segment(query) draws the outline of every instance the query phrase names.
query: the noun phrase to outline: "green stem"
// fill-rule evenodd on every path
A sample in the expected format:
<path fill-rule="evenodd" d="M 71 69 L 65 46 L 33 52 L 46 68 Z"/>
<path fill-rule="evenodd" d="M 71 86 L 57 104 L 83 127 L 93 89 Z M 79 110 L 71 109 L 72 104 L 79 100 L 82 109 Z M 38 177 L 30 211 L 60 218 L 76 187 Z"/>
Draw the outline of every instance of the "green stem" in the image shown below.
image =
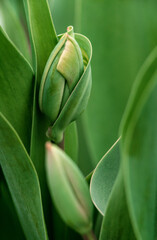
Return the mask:
<path fill-rule="evenodd" d="M 64 152 L 64 137 L 63 135 L 63 139 L 58 145 Z"/>
<path fill-rule="evenodd" d="M 75 20 L 74 20 L 76 32 L 81 32 L 81 26 L 82 12 L 82 0 L 75 0 Z"/>
<path fill-rule="evenodd" d="M 95 235 L 92 230 L 90 232 L 84 235 L 82 235 L 83 239 L 86 240 L 97 240 Z"/>

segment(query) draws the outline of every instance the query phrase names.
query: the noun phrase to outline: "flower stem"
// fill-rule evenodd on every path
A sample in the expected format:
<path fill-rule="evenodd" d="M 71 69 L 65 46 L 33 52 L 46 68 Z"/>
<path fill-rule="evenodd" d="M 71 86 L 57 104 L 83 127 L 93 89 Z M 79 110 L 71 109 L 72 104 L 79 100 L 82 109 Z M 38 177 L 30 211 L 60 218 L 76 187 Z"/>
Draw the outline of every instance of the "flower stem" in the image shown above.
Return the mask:
<path fill-rule="evenodd" d="M 90 232 L 84 235 L 82 235 L 83 239 L 86 240 L 97 240 L 95 235 L 94 235 L 93 231 L 90 231 Z"/>
<path fill-rule="evenodd" d="M 64 137 L 63 135 L 63 139 L 58 145 L 64 152 Z"/>

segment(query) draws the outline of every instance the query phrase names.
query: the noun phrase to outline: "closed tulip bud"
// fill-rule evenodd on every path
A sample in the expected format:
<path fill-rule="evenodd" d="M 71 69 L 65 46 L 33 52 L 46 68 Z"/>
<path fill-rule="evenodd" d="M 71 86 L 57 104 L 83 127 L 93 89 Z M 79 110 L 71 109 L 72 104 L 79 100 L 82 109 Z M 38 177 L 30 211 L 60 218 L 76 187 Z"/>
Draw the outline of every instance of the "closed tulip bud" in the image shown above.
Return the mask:
<path fill-rule="evenodd" d="M 72 160 L 58 147 L 48 142 L 46 145 L 46 171 L 48 184 L 51 196 L 54 203 L 61 217 L 65 222 L 68 225 L 76 231 L 81 234 L 85 234 L 91 231 L 92 225 L 92 220 L 93 206 L 91 200 L 87 183 L 84 178 L 82 174 L 78 168 Z"/>
<path fill-rule="evenodd" d="M 78 34 L 74 34 L 72 25 L 67 28 L 67 32 L 61 36 L 58 43 L 52 52 L 47 62 L 42 78 L 40 87 L 39 98 L 39 104 L 41 111 L 51 120 L 51 125 L 47 132 L 47 136 L 54 142 L 58 143 L 62 141 L 64 131 L 68 124 L 75 120 L 86 107 L 89 98 L 91 87 L 91 72 L 90 65 L 92 50 L 90 42 L 85 36 Z"/>

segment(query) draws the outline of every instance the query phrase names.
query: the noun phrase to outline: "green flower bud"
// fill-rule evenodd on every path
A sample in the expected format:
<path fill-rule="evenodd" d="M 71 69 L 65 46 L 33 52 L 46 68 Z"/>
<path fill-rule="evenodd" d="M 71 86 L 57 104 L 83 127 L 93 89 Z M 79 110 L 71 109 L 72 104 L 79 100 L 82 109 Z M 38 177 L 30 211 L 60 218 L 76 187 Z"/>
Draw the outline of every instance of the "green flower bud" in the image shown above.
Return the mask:
<path fill-rule="evenodd" d="M 93 207 L 89 192 L 88 185 L 81 172 L 75 163 L 57 146 L 47 142 L 46 145 L 46 171 L 48 184 L 51 196 L 54 203 L 61 217 L 66 223 L 68 225 L 76 231 L 81 234 L 85 234 L 91 231 L 92 225 L 92 219 Z"/>
<path fill-rule="evenodd" d="M 91 89 L 91 70 L 90 65 L 92 50 L 90 42 L 85 36 L 78 34 L 74 34 L 73 27 L 69 26 L 65 34 L 60 35 L 60 39 L 58 43 L 52 52 L 48 60 L 42 77 L 39 95 L 39 105 L 42 112 L 47 115 L 51 122 L 51 126 L 48 130 L 47 134 L 49 138 L 53 141 L 57 143 L 61 142 L 63 137 L 63 133 L 68 124 L 75 120 L 81 113 L 86 107 L 89 97 Z"/>

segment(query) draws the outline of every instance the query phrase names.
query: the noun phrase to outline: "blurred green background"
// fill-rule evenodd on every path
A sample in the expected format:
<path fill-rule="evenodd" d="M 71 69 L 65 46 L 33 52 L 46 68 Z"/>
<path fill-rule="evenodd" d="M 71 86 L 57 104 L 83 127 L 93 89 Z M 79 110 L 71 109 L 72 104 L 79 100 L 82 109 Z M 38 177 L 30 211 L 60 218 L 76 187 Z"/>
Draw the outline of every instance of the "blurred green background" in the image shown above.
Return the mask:
<path fill-rule="evenodd" d="M 89 147 L 92 152 L 92 159 L 94 166 L 102 156 L 116 140 L 118 136 L 119 125 L 128 99 L 132 84 L 140 67 L 150 52 L 157 45 L 157 17 L 156 19 L 157 3 L 155 0 L 65 0 L 49 0 L 51 4 L 52 13 L 57 33 L 65 32 L 66 27 L 71 24 L 74 25 L 75 31 L 84 34 L 91 40 L 93 48 L 92 70 L 93 78 L 93 84 L 92 91 L 86 114 L 87 119 L 86 126 L 86 130 Z"/>

